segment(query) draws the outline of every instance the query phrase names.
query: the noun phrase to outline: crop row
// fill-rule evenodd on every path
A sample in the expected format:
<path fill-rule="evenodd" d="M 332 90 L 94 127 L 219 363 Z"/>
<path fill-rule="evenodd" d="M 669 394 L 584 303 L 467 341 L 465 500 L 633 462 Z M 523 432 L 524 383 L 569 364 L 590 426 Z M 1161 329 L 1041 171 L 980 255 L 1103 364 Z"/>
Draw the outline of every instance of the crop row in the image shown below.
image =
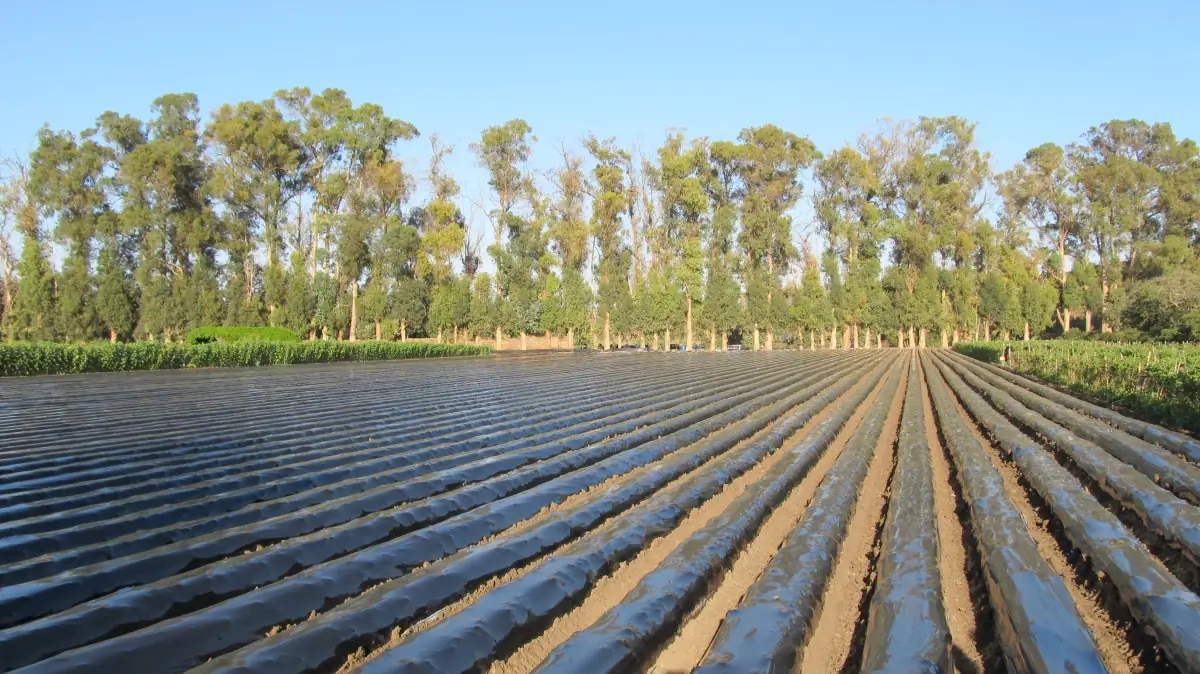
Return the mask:
<path fill-rule="evenodd" d="M 89 387 L 34 382 L 0 413 L 34 420 L 42 410 L 89 409 L 96 418 L 69 422 L 57 438 L 50 422 L 4 437 L 0 488 L 0 669 L 27 672 L 462 672 L 779 671 L 1007 669 L 1016 672 L 1142 670 L 1200 672 L 1200 474 L 1191 437 L 1087 403 L 996 366 L 943 351 L 872 350 L 745 354 L 608 354 L 425 363 L 318 366 L 301 378 L 294 371 L 148 373 L 122 381 L 100 377 Z"/>
<path fill-rule="evenodd" d="M 490 347 L 457 344 L 406 342 L 256 341 L 248 341 L 170 344 L 151 342 L 76 345 L 45 342 L 22 344 L 0 344 L 0 377 L 79 373 L 219 367 L 235 367 L 297 364 L 486 355 Z"/>

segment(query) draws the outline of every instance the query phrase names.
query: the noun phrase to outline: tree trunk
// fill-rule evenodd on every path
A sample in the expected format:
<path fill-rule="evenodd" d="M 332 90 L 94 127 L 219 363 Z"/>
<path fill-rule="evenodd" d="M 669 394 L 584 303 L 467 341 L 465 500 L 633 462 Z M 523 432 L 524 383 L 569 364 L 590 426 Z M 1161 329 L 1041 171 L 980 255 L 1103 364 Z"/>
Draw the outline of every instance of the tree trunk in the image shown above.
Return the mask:
<path fill-rule="evenodd" d="M 527 338 L 526 333 L 524 329 L 520 330 L 521 348 L 522 352 L 527 350 Z"/>
<path fill-rule="evenodd" d="M 358 285 L 357 280 L 352 282 L 351 286 L 352 290 L 352 299 L 349 332 L 349 341 L 356 341 L 357 317 L 357 295 Z"/>
<path fill-rule="evenodd" d="M 728 351 L 728 333 L 724 331 L 722 333 L 722 351 Z"/>
<path fill-rule="evenodd" d="M 760 332 L 759 328 L 757 324 L 755 324 L 753 334 L 753 350 L 756 351 L 760 350 Z"/>
<path fill-rule="evenodd" d="M 309 273 L 310 277 L 310 281 L 315 280 L 317 260 L 317 249 L 319 238 L 318 220 L 316 216 L 316 201 L 313 205 L 312 230 L 312 241 L 310 247 Z M 298 232 L 303 231 L 303 225 L 302 221 L 303 211 L 302 205 L 297 209 L 298 217 Z"/>
<path fill-rule="evenodd" d="M 904 333 L 903 328 L 897 328 L 897 339 L 898 337 L 897 346 L 900 348 L 904 348 L 905 342 L 904 337 Z"/>
<path fill-rule="evenodd" d="M 1007 342 L 1011 340 L 1011 331 L 1009 328 L 1005 328 L 1003 334 L 1003 341 Z"/>
<path fill-rule="evenodd" d="M 766 337 L 765 348 L 768 352 L 773 350 L 774 336 L 773 328 L 768 327 L 766 331 Z"/>
<path fill-rule="evenodd" d="M 687 318 L 686 333 L 685 350 L 689 352 L 693 351 L 694 343 L 693 336 L 693 302 L 690 293 L 687 299 Z"/>
<path fill-rule="evenodd" d="M 952 335 L 952 343 L 956 345 L 959 341 L 960 336 L 959 327 L 956 325 L 953 330 Z"/>
<path fill-rule="evenodd" d="M 810 329 L 809 334 L 809 346 L 810 350 L 815 349 L 815 331 Z"/>
<path fill-rule="evenodd" d="M 919 329 L 919 348 L 923 349 L 927 347 L 927 329 L 923 327 Z"/>
<path fill-rule="evenodd" d="M 1085 332 L 1089 333 L 1092 332 L 1093 322 L 1093 313 L 1091 309 L 1087 309 L 1085 312 Z"/>
<path fill-rule="evenodd" d="M 653 333 L 652 338 L 651 351 L 658 351 L 659 341 L 659 337 L 658 333 Z"/>
<path fill-rule="evenodd" d="M 502 350 L 503 346 L 503 340 L 502 327 L 497 326 L 495 332 L 495 350 Z"/>
<path fill-rule="evenodd" d="M 375 340 L 380 342 L 381 338 L 381 325 L 380 320 L 376 319 L 375 318 L 374 323 Z"/>
<path fill-rule="evenodd" d="M 1031 335 L 1030 324 L 1027 320 L 1024 324 L 1024 332 L 1023 341 L 1030 342 Z"/>
<path fill-rule="evenodd" d="M 573 327 L 569 327 L 567 333 L 567 348 L 573 350 L 574 348 L 574 331 Z"/>
<path fill-rule="evenodd" d="M 842 336 L 841 343 L 843 349 L 847 349 L 851 348 L 851 326 L 848 324 L 843 324 Z"/>
<path fill-rule="evenodd" d="M 1071 309 L 1064 309 L 1063 313 L 1063 317 L 1060 318 L 1060 323 L 1063 329 L 1064 334 L 1070 332 L 1071 326 Z"/>
<path fill-rule="evenodd" d="M 406 320 L 401 320 L 400 324 L 401 340 L 403 342 L 407 342 L 407 324 Z"/>
<path fill-rule="evenodd" d="M 717 334 L 716 330 L 715 323 L 710 324 L 709 345 L 709 351 L 711 352 L 716 350 L 716 342 Z"/>
<path fill-rule="evenodd" d="M 830 338 L 829 349 L 837 349 L 837 338 L 838 332 L 836 326 L 830 329 Z"/>
<path fill-rule="evenodd" d="M 862 348 L 862 343 L 860 340 L 860 328 L 859 324 L 855 323 L 852 327 L 854 348 L 857 349 Z"/>
<path fill-rule="evenodd" d="M 908 333 L 908 343 L 910 348 L 917 348 L 917 343 L 915 327 L 910 325 Z"/>
<path fill-rule="evenodd" d="M 671 342 L 670 329 L 668 326 L 665 331 L 664 338 L 664 351 L 671 351 Z"/>
<path fill-rule="evenodd" d="M 986 322 L 982 325 L 983 329 L 983 341 L 990 342 L 991 340 L 990 322 Z"/>
<path fill-rule="evenodd" d="M 115 330 L 110 327 L 109 330 L 109 340 L 110 344 L 115 344 L 117 341 L 117 334 Z"/>
<path fill-rule="evenodd" d="M 476 346 L 480 346 L 481 338 L 479 334 L 475 334 L 474 338 L 474 342 Z"/>
<path fill-rule="evenodd" d="M 949 333 L 943 329 L 939 331 L 940 335 L 941 348 L 945 349 L 949 347 Z"/>
<path fill-rule="evenodd" d="M 875 336 L 877 336 L 877 344 L 876 348 L 881 349 L 883 348 L 882 343 L 882 333 L 879 333 Z"/>
<path fill-rule="evenodd" d="M 604 350 L 607 351 L 611 349 L 611 315 L 609 311 L 605 311 L 604 330 L 604 340 L 603 342 Z"/>
<path fill-rule="evenodd" d="M 871 330 L 869 327 L 865 329 L 865 333 L 863 341 L 863 348 L 872 348 L 871 339 Z"/>

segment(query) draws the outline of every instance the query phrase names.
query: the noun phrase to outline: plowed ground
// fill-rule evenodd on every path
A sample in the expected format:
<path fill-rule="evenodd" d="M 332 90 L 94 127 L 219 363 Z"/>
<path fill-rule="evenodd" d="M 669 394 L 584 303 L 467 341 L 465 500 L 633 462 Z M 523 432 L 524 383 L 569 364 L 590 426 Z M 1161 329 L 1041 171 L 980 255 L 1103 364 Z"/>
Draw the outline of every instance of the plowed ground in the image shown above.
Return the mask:
<path fill-rule="evenodd" d="M 460 360 L 34 378 L 0 381 L 0 671 L 41 672 L 669 672 L 1031 671 L 1194 672 L 1200 670 L 1200 507 L 1200 467 L 1185 453 L 1193 439 L 1170 433 L 1167 447 L 1135 420 L 1099 419 L 1078 401 L 949 352 L 869 349 L 857 351 L 512 355 Z"/>

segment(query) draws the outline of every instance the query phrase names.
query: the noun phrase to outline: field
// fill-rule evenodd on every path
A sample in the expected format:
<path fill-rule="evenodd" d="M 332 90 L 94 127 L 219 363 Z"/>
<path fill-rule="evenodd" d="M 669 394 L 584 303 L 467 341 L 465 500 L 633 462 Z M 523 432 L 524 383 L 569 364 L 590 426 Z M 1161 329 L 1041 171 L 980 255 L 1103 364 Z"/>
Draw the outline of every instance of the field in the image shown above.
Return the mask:
<path fill-rule="evenodd" d="M 503 354 L 488 358 L 45 377 L 0 381 L 0 670 L 27 672 L 497 672 L 836 672 L 840 671 L 1199 672 L 1200 660 L 1200 443 L 949 351 L 873 350 L 736 353 Z"/>
<path fill-rule="evenodd" d="M 989 363 L 1000 363 L 1006 346 L 1009 350 L 1006 368 L 1044 380 L 1094 402 L 1119 407 L 1147 421 L 1166 424 L 1193 433 L 1200 433 L 1200 347 L 1194 344 L 1115 344 L 1067 340 L 1024 342 L 985 342 L 959 343 L 956 350 Z"/>

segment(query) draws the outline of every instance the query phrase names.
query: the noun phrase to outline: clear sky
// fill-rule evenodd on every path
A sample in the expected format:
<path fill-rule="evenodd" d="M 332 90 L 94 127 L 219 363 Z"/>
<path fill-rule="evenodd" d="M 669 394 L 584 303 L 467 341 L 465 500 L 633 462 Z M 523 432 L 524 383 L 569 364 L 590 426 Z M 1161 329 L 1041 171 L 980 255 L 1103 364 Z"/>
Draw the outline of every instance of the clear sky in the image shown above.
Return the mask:
<path fill-rule="evenodd" d="M 484 127 L 518 116 L 528 120 L 539 139 L 534 163 L 549 166 L 561 142 L 572 143 L 588 131 L 655 148 L 668 127 L 683 127 L 689 134 L 732 139 L 743 127 L 771 123 L 813 139 L 824 151 L 852 141 L 878 119 L 955 114 L 978 122 L 978 140 L 1000 170 L 1020 159 L 1025 150 L 1047 141 L 1071 142 L 1093 124 L 1119 117 L 1171 122 L 1178 135 L 1200 138 L 1200 0 L 1027 0 L 759 2 L 521 2 L 413 2 L 210 0 L 189 3 L 75 0 L 0 0 L 0 151 L 27 153 L 39 125 L 82 131 L 105 109 L 147 118 L 151 100 L 167 92 L 195 92 L 205 113 L 225 102 L 265 98 L 281 87 L 343 88 L 355 102 L 380 103 L 390 115 L 415 123 L 423 135 L 400 152 L 422 162 L 431 132 L 459 148 L 450 166 L 470 199 L 481 197 L 486 186 L 466 147 Z M 480 213 L 473 213 L 474 228 L 486 229 Z"/>

